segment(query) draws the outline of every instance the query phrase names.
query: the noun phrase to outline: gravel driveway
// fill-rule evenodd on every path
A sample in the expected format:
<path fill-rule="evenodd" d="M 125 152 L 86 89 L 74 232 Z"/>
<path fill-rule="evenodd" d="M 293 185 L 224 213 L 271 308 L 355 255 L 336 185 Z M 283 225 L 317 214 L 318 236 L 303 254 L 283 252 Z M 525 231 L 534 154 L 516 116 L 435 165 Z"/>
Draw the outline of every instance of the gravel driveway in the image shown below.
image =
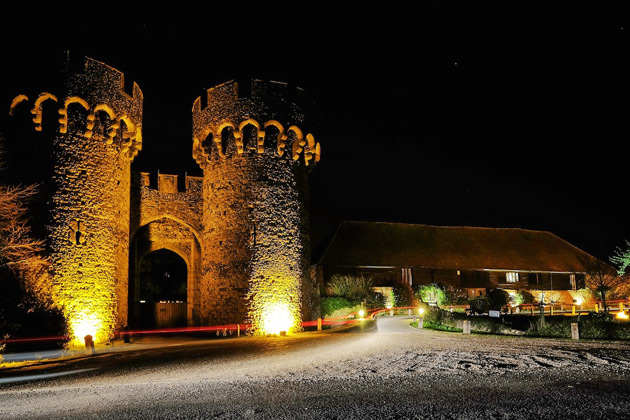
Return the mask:
<path fill-rule="evenodd" d="M 0 372 L 6 383 L 0 382 L 0 418 L 253 418 L 330 418 L 515 419 L 613 418 L 630 414 L 630 346 L 624 342 L 602 342 L 474 335 L 413 329 L 409 326 L 410 318 L 383 317 L 375 321 L 367 321 L 358 327 L 320 333 L 305 333 L 282 337 L 201 340 L 151 347 L 141 350 L 99 354 L 95 357 L 19 370 Z M 16 381 L 26 375 L 51 375 L 39 380 Z"/>

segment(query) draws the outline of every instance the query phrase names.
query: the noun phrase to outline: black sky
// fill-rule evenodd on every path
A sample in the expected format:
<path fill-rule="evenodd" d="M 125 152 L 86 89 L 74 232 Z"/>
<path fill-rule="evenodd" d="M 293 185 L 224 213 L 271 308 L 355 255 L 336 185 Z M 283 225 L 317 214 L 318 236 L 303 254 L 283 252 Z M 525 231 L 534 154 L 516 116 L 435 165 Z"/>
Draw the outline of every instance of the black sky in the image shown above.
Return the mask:
<path fill-rule="evenodd" d="M 548 230 L 595 255 L 605 258 L 630 235 L 627 194 L 628 94 L 628 16 L 620 6 L 601 6 L 599 2 L 586 7 L 529 3 L 482 3 L 424 2 L 413 11 L 407 6 L 340 11 L 327 4 L 301 6 L 300 10 L 222 8 L 143 19 L 131 13 L 91 15 L 84 19 L 54 20 L 4 17 L 5 69 L 11 76 L 2 87 L 7 108 L 13 93 L 31 76 L 27 69 L 67 48 L 113 66 L 138 83 L 144 94 L 144 149 L 133 164 L 133 170 L 199 175 L 191 156 L 191 105 L 203 89 L 229 80 L 256 77 L 289 82 L 305 89 L 318 103 L 324 125 L 316 137 L 322 145 L 322 159 L 311 175 L 312 237 L 317 248 L 343 219 L 454 225 L 514 227 Z"/>

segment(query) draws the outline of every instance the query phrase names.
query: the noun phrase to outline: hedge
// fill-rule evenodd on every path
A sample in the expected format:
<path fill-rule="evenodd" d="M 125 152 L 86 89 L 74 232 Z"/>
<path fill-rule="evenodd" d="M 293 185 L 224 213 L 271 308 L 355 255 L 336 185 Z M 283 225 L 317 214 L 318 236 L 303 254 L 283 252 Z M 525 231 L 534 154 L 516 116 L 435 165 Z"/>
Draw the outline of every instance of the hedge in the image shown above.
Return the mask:
<path fill-rule="evenodd" d="M 542 325 L 538 316 L 516 315 L 503 315 L 498 318 L 491 318 L 485 315 L 476 316 L 453 312 L 432 307 L 424 312 L 424 327 L 431 329 L 461 331 L 463 327 L 463 321 L 467 320 L 471 322 L 471 333 L 482 333 L 508 335 L 519 335 L 560 338 L 571 338 L 571 323 L 575 322 L 579 324 L 580 339 L 593 339 L 630 340 L 630 322 L 617 320 L 613 316 L 599 313 L 590 313 L 586 315 L 580 315 L 573 317 L 561 315 L 551 316 L 545 316 Z"/>

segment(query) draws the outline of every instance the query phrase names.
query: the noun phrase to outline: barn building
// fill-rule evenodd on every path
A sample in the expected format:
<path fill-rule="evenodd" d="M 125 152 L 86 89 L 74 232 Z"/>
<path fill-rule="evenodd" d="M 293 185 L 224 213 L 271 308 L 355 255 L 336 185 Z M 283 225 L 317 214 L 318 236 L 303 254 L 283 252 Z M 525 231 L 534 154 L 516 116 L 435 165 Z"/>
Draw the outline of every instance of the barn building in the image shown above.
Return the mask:
<path fill-rule="evenodd" d="M 398 283 L 411 288 L 427 284 L 436 284 L 464 289 L 470 298 L 487 294 L 490 290 L 498 288 L 513 291 L 524 289 L 531 291 L 575 291 L 584 288 L 586 276 L 602 262 L 550 232 L 510 228 L 493 228 L 369 222 L 345 221 L 340 224 L 332 240 L 315 265 L 319 283 L 326 284 L 334 274 L 361 275 L 372 278 L 374 287 L 391 287 Z"/>

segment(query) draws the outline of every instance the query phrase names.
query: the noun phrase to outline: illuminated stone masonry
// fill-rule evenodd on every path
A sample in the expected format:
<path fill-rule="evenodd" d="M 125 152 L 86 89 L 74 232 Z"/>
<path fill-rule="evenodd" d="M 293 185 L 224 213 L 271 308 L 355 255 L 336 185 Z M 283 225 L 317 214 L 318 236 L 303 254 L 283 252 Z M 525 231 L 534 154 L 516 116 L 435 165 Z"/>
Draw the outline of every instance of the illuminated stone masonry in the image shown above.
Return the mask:
<path fill-rule="evenodd" d="M 193 105 L 193 156 L 204 173 L 203 192 L 203 275 L 201 283 L 202 308 L 213 308 L 222 304 L 230 309 L 218 314 L 219 318 L 209 321 L 228 322 L 232 319 L 249 319 L 255 331 L 271 332 L 299 330 L 310 292 L 310 257 L 308 223 L 308 172 L 320 158 L 320 146 L 308 130 L 307 103 L 301 91 L 289 92 L 287 84 L 253 81 L 249 96 L 240 96 L 238 83 L 232 82 L 209 89 L 206 98 L 198 98 Z"/>
<path fill-rule="evenodd" d="M 185 177 L 185 187 L 180 191 L 176 175 L 158 174 L 158 188 L 151 187 L 148 173 L 131 174 L 130 164 L 142 147 L 142 92 L 134 82 L 130 92 L 125 92 L 123 73 L 88 57 L 76 71 L 67 66 L 57 90 L 16 95 L 10 106 L 11 116 L 30 114 L 36 133 L 46 133 L 51 144 L 50 173 L 43 188 L 47 193 L 46 239 L 52 263 L 53 297 L 63 309 L 76 343 L 89 333 L 100 343 L 110 340 L 116 330 L 139 322 L 147 313 L 143 292 L 149 287 L 157 297 L 160 288 L 142 279 L 151 278 L 151 267 L 161 267 L 165 260 L 181 261 L 185 276 L 176 305 L 185 305 L 185 325 L 213 325 L 231 323 L 251 323 L 256 334 L 300 330 L 302 320 L 313 318 L 310 303 L 318 292 L 310 277 L 308 218 L 308 173 L 320 158 L 320 146 L 311 132 L 310 104 L 302 91 L 277 82 L 252 81 L 249 87 L 230 82 L 207 90 L 207 97 L 196 98 L 193 105 L 193 157 L 203 170 L 203 177 Z M 47 120 L 51 102 L 58 108 L 54 127 Z M 25 119 L 14 118 L 17 125 Z"/>

